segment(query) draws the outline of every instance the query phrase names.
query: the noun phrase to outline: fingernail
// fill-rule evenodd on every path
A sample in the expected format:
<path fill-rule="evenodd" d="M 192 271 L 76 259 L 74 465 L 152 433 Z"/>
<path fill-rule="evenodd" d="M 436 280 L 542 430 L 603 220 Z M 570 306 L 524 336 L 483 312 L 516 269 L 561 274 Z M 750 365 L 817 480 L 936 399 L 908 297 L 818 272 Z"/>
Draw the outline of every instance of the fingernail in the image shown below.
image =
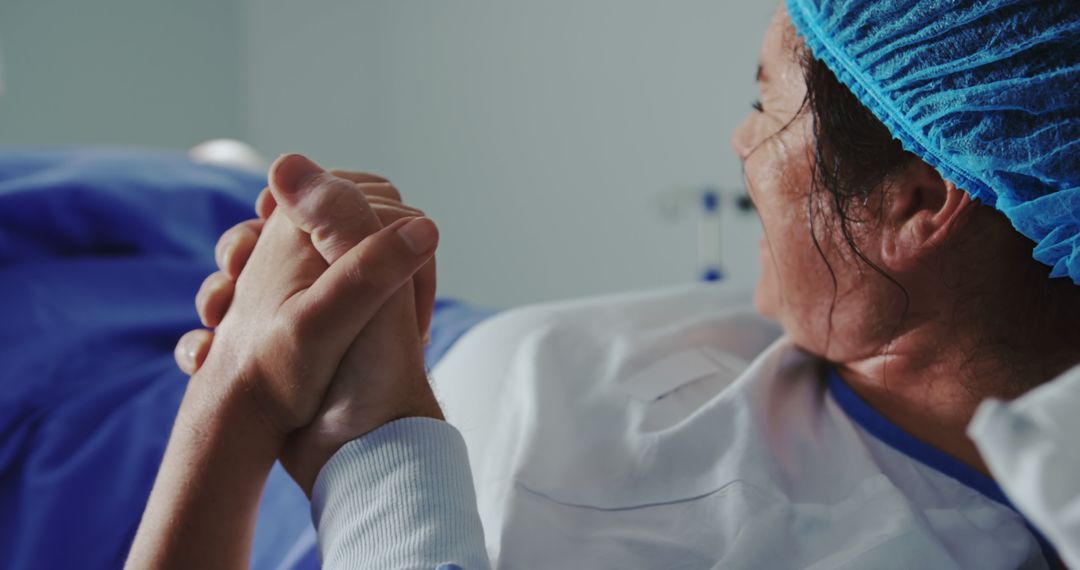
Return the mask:
<path fill-rule="evenodd" d="M 186 362 L 189 367 L 193 369 L 195 367 L 196 355 L 196 347 L 193 342 L 185 351 L 184 355 Z"/>
<path fill-rule="evenodd" d="M 190 342 L 182 342 L 176 347 L 175 351 L 177 359 L 183 369 L 188 370 L 192 370 L 194 366 L 195 351 Z"/>
<path fill-rule="evenodd" d="M 276 182 L 275 186 L 282 192 L 293 193 L 301 189 L 309 179 L 325 172 L 321 167 L 303 155 L 297 154 L 288 154 L 281 157 L 276 161 L 273 167 L 272 181 Z"/>
<path fill-rule="evenodd" d="M 231 254 L 231 250 L 238 238 L 238 236 L 234 234 L 230 236 L 228 240 L 223 242 L 219 241 L 215 248 L 215 259 L 221 260 L 223 266 L 227 266 L 227 258 Z"/>
<path fill-rule="evenodd" d="M 231 260 L 235 251 L 235 246 L 239 236 L 232 236 L 226 244 L 221 256 L 222 266 L 222 270 L 231 275 L 229 269 L 231 265 Z"/>
<path fill-rule="evenodd" d="M 197 291 L 194 301 L 194 304 L 197 311 L 201 312 L 205 297 L 206 293 L 203 287 L 200 287 L 199 291 Z"/>
<path fill-rule="evenodd" d="M 427 253 L 435 244 L 438 238 L 438 230 L 432 221 L 425 217 L 420 217 L 411 220 L 399 228 L 397 232 L 405 242 L 412 252 L 417 255 Z"/>

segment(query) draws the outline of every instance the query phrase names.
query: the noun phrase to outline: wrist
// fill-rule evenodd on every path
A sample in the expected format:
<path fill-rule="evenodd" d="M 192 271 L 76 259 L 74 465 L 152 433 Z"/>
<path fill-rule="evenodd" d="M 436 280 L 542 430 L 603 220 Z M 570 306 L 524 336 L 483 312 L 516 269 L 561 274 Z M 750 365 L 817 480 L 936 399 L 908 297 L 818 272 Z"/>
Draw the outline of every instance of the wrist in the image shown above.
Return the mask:
<path fill-rule="evenodd" d="M 392 422 L 402 419 L 419 417 L 445 421 L 442 411 L 426 379 L 420 389 L 405 401 L 393 406 L 383 404 L 359 409 L 346 405 L 336 406 L 332 405 L 322 411 L 313 423 L 291 436 L 284 447 L 281 459 L 283 466 L 310 498 L 312 489 L 319 472 L 338 450 L 351 441 L 362 438 Z"/>
<path fill-rule="evenodd" d="M 187 568 L 206 567 L 208 553 L 213 553 L 214 564 L 223 567 L 248 567 L 247 558 L 263 486 L 281 449 L 281 442 L 266 426 L 258 411 L 221 388 L 230 379 L 207 368 L 189 383 L 182 402 L 149 500 L 128 560 L 128 567 L 168 567 Z"/>
<path fill-rule="evenodd" d="M 244 447 L 252 458 L 260 457 L 271 465 L 279 455 L 287 434 L 268 417 L 256 394 L 252 391 L 240 372 L 208 363 L 190 378 L 176 425 L 189 424 L 202 433 L 208 444 L 230 447 Z"/>

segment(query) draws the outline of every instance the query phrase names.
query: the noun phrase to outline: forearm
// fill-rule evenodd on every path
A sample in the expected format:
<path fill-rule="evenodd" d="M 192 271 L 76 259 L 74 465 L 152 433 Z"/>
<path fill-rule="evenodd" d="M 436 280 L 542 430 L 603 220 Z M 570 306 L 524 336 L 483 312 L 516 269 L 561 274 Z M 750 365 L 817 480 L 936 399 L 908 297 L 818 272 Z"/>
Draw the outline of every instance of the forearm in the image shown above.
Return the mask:
<path fill-rule="evenodd" d="M 262 488 L 281 446 L 253 407 L 242 402 L 243 395 L 222 394 L 214 388 L 223 384 L 220 374 L 205 370 L 193 377 L 181 405 L 162 463 L 127 562 L 127 568 L 247 568 L 248 560 Z"/>

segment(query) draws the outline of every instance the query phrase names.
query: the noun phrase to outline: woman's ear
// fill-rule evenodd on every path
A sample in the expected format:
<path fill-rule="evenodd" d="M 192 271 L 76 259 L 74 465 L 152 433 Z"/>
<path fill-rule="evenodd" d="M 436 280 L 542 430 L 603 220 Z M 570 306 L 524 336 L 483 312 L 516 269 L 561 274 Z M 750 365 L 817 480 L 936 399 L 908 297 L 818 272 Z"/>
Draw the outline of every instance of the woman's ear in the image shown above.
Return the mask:
<path fill-rule="evenodd" d="M 913 159 L 898 173 L 892 176 L 886 189 L 882 223 L 881 258 L 885 266 L 896 271 L 910 270 L 926 257 L 952 238 L 962 223 L 974 209 L 975 203 L 967 193 L 950 181 L 943 179 L 935 169 L 921 160 Z"/>

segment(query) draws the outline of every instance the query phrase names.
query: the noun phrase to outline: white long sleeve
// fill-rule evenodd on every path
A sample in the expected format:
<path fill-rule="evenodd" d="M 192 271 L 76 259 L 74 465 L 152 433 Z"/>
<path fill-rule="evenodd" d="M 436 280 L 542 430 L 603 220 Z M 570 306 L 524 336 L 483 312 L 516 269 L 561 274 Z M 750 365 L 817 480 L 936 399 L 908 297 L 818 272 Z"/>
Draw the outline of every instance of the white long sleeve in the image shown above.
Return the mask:
<path fill-rule="evenodd" d="M 317 477 L 312 496 L 312 516 L 318 531 L 320 555 L 324 569 L 434 570 L 441 569 L 485 570 L 489 567 L 465 443 L 457 429 L 445 422 L 428 418 L 407 418 L 392 422 L 342 447 L 328 462 Z"/>

